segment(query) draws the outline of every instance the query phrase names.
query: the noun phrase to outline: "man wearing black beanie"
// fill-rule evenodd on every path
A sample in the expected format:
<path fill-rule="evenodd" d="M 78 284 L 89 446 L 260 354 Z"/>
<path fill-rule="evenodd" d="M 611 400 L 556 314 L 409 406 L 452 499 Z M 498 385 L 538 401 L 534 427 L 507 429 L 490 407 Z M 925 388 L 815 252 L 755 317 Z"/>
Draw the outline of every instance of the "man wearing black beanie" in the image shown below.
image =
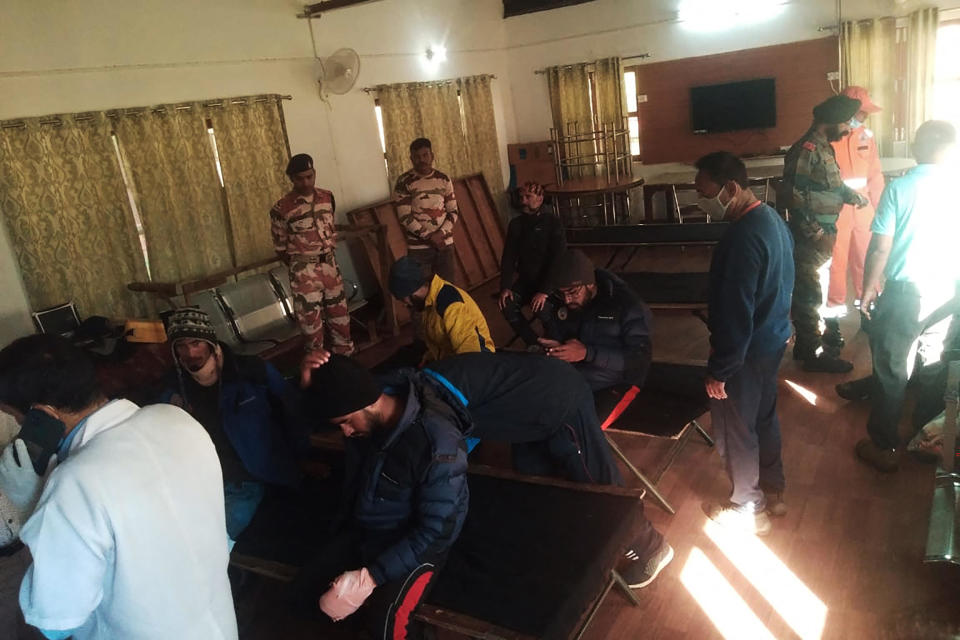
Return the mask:
<path fill-rule="evenodd" d="M 463 438 L 471 425 L 467 412 L 444 402 L 430 386 L 412 384 L 382 392 L 370 372 L 345 356 L 331 355 L 327 363 L 315 369 L 305 368 L 302 381 L 311 416 L 340 427 L 347 440 L 345 503 L 352 509 L 342 530 L 305 566 L 297 580 L 298 592 L 334 620 L 346 618 L 364 604 L 363 623 L 379 637 L 406 638 L 414 623 L 412 612 L 428 592 L 433 576 L 462 529 L 468 503 L 466 446 Z"/>

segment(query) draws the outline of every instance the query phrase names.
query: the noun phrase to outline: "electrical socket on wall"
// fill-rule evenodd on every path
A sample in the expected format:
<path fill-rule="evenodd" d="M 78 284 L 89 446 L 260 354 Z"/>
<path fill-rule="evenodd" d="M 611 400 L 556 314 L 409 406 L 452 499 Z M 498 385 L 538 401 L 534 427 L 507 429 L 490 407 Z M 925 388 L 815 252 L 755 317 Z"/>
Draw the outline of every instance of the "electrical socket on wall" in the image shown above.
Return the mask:
<path fill-rule="evenodd" d="M 840 79 L 840 75 L 839 71 L 834 71 L 826 73 L 828 81 L 833 81 L 838 80 Z"/>

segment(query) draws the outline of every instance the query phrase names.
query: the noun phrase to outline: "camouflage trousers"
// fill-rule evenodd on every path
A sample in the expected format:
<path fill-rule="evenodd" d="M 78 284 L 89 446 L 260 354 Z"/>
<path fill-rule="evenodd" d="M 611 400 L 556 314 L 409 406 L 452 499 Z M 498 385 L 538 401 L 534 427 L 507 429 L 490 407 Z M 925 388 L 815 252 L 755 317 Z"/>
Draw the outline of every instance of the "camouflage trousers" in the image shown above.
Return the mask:
<path fill-rule="evenodd" d="M 824 323 L 823 313 L 826 308 L 825 294 L 829 276 L 832 247 L 831 239 L 835 240 L 835 235 L 829 234 L 821 241 L 809 239 L 798 233 L 794 233 L 794 242 L 795 280 L 792 299 L 791 313 L 795 331 L 795 349 L 800 352 L 815 352 L 820 348 Z"/>
<path fill-rule="evenodd" d="M 347 355 L 354 353 L 354 345 L 351 339 L 349 314 L 340 271 L 334 256 L 331 252 L 325 257 L 326 261 L 310 262 L 292 258 L 289 267 L 290 282 L 293 294 L 294 310 L 300 329 L 307 339 L 306 350 L 317 350 L 325 348 L 325 337 L 330 337 L 326 349 L 332 352 Z"/>

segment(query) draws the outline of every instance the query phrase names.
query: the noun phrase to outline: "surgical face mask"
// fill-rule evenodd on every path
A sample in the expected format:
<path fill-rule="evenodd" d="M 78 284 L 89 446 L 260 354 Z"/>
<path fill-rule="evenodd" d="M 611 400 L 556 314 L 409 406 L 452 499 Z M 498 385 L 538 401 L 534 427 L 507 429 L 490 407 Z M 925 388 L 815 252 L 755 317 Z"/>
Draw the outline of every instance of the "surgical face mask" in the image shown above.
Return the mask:
<path fill-rule="evenodd" d="M 720 197 L 724 193 L 724 189 L 722 188 L 715 197 L 710 198 L 698 197 L 698 207 L 708 215 L 711 220 L 722 220 L 733 199 L 724 204 L 721 202 Z"/>
<path fill-rule="evenodd" d="M 864 123 L 860 121 L 855 117 L 854 117 L 850 119 L 849 124 L 851 130 L 856 129 L 862 127 Z"/>

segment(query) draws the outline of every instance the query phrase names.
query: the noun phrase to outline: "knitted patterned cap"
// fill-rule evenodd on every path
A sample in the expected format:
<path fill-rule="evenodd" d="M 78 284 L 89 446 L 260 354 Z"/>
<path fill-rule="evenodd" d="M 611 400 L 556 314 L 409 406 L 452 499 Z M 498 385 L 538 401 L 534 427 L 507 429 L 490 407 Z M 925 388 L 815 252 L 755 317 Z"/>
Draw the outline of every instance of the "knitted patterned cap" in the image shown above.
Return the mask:
<path fill-rule="evenodd" d="M 214 328 L 207 313 L 196 307 L 182 307 L 171 314 L 167 321 L 166 332 L 171 345 L 180 339 L 196 339 L 208 342 L 215 346 L 218 342 Z"/>

